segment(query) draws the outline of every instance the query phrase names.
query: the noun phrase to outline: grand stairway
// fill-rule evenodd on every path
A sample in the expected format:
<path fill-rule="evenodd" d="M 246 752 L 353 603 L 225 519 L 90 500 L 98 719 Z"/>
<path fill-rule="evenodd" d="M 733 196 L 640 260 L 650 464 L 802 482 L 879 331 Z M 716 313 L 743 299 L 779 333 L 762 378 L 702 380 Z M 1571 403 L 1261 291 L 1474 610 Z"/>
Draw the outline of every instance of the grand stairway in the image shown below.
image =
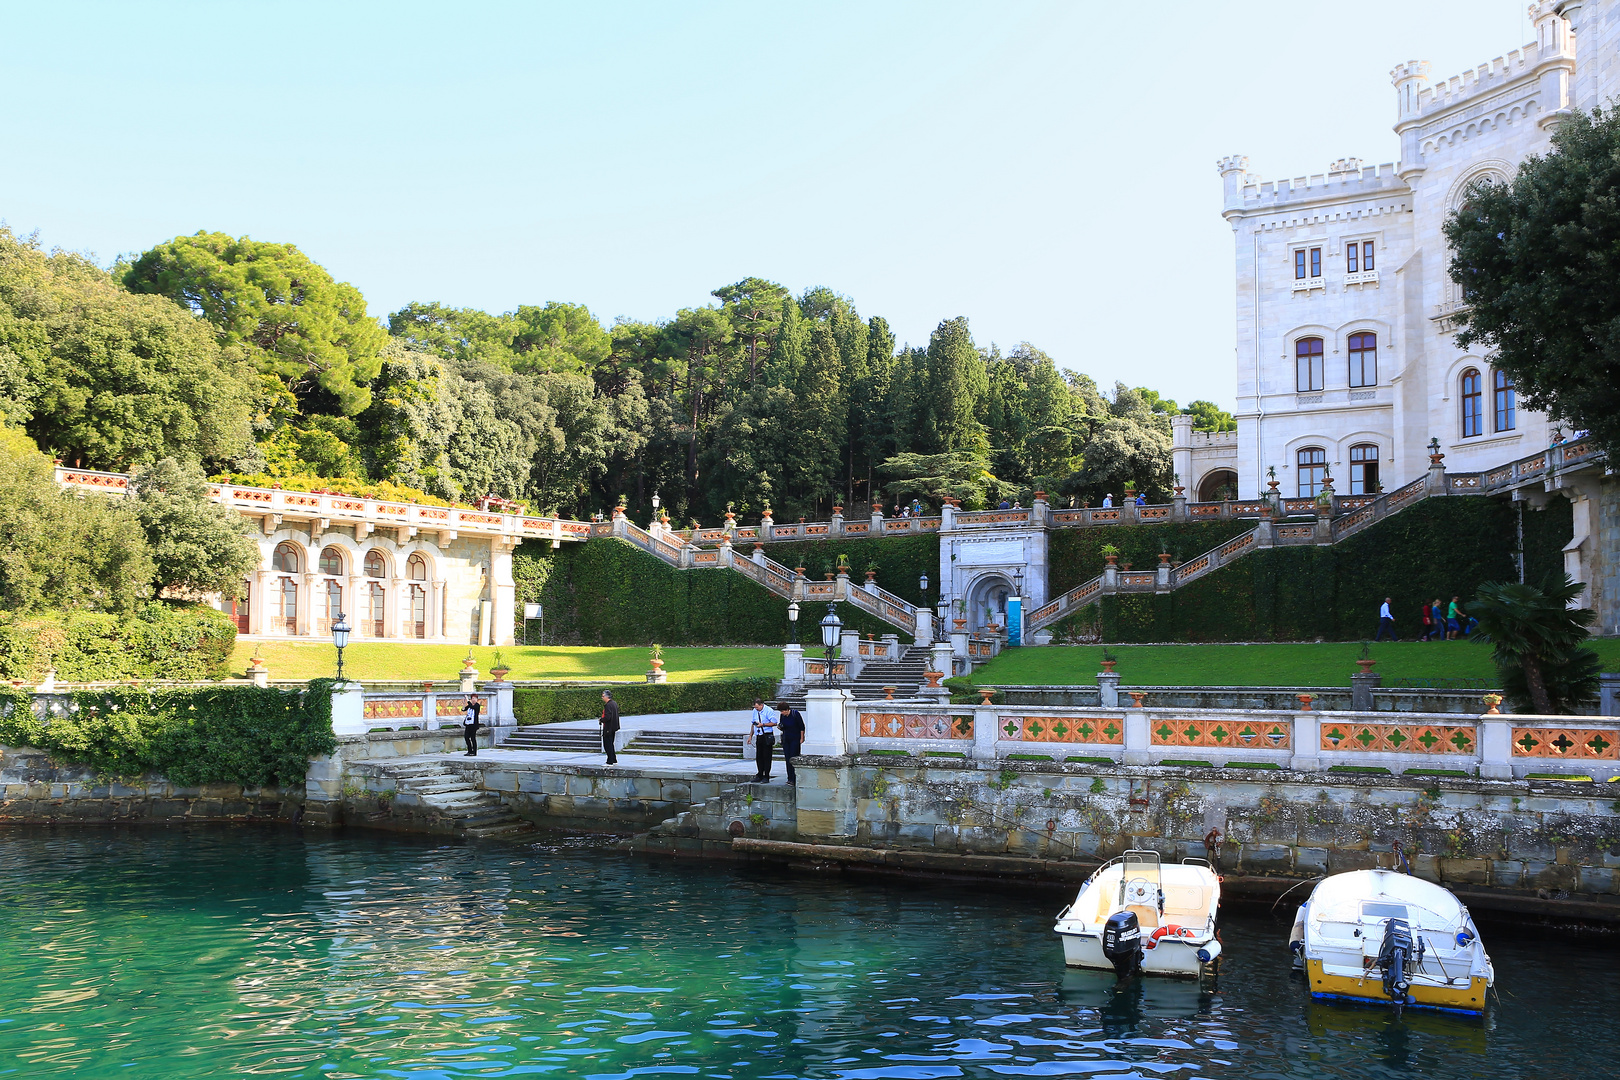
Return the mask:
<path fill-rule="evenodd" d="M 850 687 L 855 700 L 883 700 L 886 696 L 885 687 L 893 686 L 895 699 L 915 698 L 925 681 L 923 673 L 930 669 L 931 657 L 930 647 L 914 645 L 906 648 L 898 662 L 870 662 L 865 665 Z"/>
<path fill-rule="evenodd" d="M 472 837 L 512 836 L 532 831 L 533 826 L 516 814 L 495 794 L 482 790 L 472 781 L 462 778 L 440 760 L 408 761 L 380 764 L 378 774 L 394 781 L 396 807 L 415 811 L 451 832 Z"/>

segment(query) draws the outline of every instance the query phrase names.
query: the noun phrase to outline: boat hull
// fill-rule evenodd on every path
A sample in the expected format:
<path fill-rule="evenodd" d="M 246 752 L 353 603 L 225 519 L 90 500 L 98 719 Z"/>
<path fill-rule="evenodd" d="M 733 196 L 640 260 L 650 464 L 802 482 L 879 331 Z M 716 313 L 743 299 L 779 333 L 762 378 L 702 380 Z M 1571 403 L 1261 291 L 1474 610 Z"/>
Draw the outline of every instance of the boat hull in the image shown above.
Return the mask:
<path fill-rule="evenodd" d="M 1180 938 L 1161 940 L 1156 946 L 1143 952 L 1142 967 L 1145 974 L 1194 979 L 1199 977 L 1206 966 L 1198 960 L 1197 952 L 1206 942 Z M 1059 935 L 1063 943 L 1066 966 L 1112 971 L 1113 966 L 1103 953 L 1100 934 L 1070 932 L 1059 930 Z"/>
<path fill-rule="evenodd" d="M 1337 998 L 1384 1005 L 1394 1005 L 1393 1001 L 1384 995 L 1382 982 L 1376 971 L 1369 971 L 1364 978 L 1327 971 L 1321 959 L 1307 959 L 1305 966 L 1310 991 L 1313 997 L 1328 999 Z M 1483 976 L 1473 976 L 1466 985 L 1435 986 L 1416 981 L 1412 982 L 1408 994 L 1413 1000 L 1404 1007 L 1428 1008 L 1467 1013 L 1484 1012 L 1488 982 Z"/>

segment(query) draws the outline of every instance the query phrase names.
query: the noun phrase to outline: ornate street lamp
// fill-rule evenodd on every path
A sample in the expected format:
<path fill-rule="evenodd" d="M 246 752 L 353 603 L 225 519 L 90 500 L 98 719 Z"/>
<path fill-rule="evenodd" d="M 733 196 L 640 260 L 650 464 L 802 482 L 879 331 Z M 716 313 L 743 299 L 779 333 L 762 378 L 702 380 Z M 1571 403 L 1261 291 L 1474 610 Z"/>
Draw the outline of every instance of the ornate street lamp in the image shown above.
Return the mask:
<path fill-rule="evenodd" d="M 1024 575 L 1021 567 L 1014 569 L 1014 596 L 1022 597 L 1022 586 Z"/>
<path fill-rule="evenodd" d="M 826 614 L 820 622 L 822 641 L 825 650 L 826 682 L 829 687 L 836 685 L 834 677 L 834 651 L 841 642 L 842 623 L 836 612 L 834 603 L 829 602 Z"/>
<path fill-rule="evenodd" d="M 926 594 L 929 586 L 929 579 L 926 572 L 920 575 L 919 582 L 919 593 L 921 606 L 927 606 Z"/>
<path fill-rule="evenodd" d="M 797 624 L 800 612 L 799 602 L 795 600 L 788 605 L 787 614 L 790 625 L 790 644 L 798 644 L 797 633 Z"/>
<path fill-rule="evenodd" d="M 337 666 L 336 679 L 338 683 L 343 683 L 343 652 L 348 643 L 350 628 L 346 621 L 346 616 L 340 612 L 331 628 L 333 639 L 337 652 Z"/>

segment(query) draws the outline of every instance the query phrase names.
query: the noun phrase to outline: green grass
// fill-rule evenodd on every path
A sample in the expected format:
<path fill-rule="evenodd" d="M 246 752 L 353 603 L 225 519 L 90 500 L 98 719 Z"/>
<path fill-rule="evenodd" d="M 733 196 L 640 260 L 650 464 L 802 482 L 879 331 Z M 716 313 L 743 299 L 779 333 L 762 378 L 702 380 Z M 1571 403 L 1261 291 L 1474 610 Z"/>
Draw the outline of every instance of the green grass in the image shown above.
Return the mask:
<path fill-rule="evenodd" d="M 1089 764 L 1112 765 L 1115 763 L 1113 759 L 1107 757 L 1093 756 L 1071 756 L 1064 758 L 1065 762 L 1072 763 Z"/>
<path fill-rule="evenodd" d="M 1349 686 L 1362 645 L 1355 642 L 1291 643 L 1109 646 L 1119 658 L 1117 671 L 1124 686 Z M 1387 686 L 1394 679 L 1463 679 L 1494 685 L 1496 674 L 1488 644 L 1467 640 L 1447 642 L 1383 642 L 1372 644 L 1372 655 Z M 1064 685 L 1093 684 L 1100 667 L 1102 646 L 1053 646 L 1010 648 L 972 674 L 972 683 L 1010 685 Z M 1606 671 L 1620 670 L 1620 638 L 1593 639 L 1592 643 Z"/>
<path fill-rule="evenodd" d="M 650 651 L 644 647 L 607 648 L 552 646 L 513 646 L 500 648 L 474 647 L 472 651 L 483 680 L 494 663 L 493 654 L 499 650 L 513 680 L 642 680 L 650 667 Z M 469 648 L 461 644 L 358 643 L 345 649 L 345 675 L 356 679 L 454 682 Z M 780 648 L 731 648 L 669 647 L 662 652 L 670 682 L 702 682 L 757 677 L 781 678 L 783 661 Z M 305 680 L 334 674 L 335 650 L 330 643 L 257 642 L 272 680 Z M 230 660 L 233 674 L 243 675 L 256 643 L 238 642 Z"/>
<path fill-rule="evenodd" d="M 1215 767 L 1212 763 L 1208 761 L 1193 759 L 1166 759 L 1156 763 L 1162 766 L 1211 768 Z"/>
<path fill-rule="evenodd" d="M 1274 762 L 1252 762 L 1230 761 L 1225 763 L 1223 767 L 1228 768 L 1281 771 L 1281 765 Z"/>
<path fill-rule="evenodd" d="M 1474 774 L 1466 770 L 1443 769 L 1433 769 L 1417 768 L 1404 770 L 1402 775 L 1411 776 L 1426 776 L 1471 778 Z"/>
<path fill-rule="evenodd" d="M 1328 770 L 1329 772 L 1378 775 L 1392 775 L 1388 768 L 1376 766 L 1333 765 Z"/>

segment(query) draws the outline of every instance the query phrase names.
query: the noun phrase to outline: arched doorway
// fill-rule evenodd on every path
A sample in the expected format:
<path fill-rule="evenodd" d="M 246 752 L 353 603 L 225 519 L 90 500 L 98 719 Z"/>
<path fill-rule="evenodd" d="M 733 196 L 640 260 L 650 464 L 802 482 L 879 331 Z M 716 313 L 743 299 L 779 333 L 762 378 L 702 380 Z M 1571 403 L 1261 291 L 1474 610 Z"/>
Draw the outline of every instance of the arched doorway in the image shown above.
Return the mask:
<path fill-rule="evenodd" d="M 1013 586 L 1008 578 L 998 573 L 992 573 L 979 578 L 970 585 L 967 594 L 967 608 L 965 616 L 968 620 L 968 629 L 975 633 L 982 632 L 991 622 L 1005 630 L 1007 601 L 1013 593 Z"/>
<path fill-rule="evenodd" d="M 1237 498 L 1237 475 L 1235 471 L 1223 469 L 1211 471 L 1200 483 L 1197 494 L 1197 502 L 1211 502 Z"/>

